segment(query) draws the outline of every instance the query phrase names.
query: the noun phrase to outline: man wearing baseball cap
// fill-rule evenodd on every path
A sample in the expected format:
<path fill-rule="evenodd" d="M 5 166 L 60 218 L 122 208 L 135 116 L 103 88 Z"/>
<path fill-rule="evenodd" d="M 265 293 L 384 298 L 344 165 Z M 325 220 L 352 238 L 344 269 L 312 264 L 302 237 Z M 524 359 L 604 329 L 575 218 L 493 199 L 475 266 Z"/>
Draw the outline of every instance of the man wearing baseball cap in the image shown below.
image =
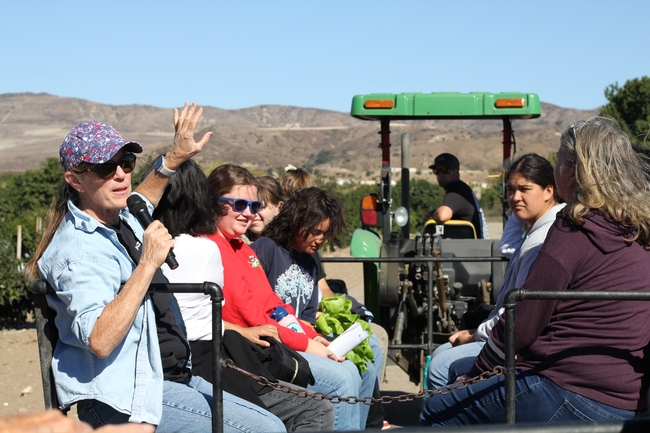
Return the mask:
<path fill-rule="evenodd" d="M 427 214 L 424 219 L 425 223 L 432 219 L 438 222 L 445 222 L 451 220 L 463 220 L 471 222 L 474 226 L 478 238 L 488 239 L 487 226 L 482 209 L 471 188 L 464 182 L 460 180 L 459 169 L 459 161 L 456 156 L 449 153 L 442 153 L 436 157 L 433 164 L 429 167 L 436 176 L 439 185 L 444 188 L 446 193 L 442 203 L 437 209 Z"/>

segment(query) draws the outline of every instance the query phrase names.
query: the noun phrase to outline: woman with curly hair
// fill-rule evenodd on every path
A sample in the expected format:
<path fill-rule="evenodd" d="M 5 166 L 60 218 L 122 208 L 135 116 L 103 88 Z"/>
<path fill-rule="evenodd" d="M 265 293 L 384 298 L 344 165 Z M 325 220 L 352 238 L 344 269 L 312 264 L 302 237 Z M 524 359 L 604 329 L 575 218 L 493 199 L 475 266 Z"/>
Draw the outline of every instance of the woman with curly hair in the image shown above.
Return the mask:
<path fill-rule="evenodd" d="M 318 267 L 311 254 L 316 253 L 325 241 L 338 242 L 344 223 L 342 206 L 339 200 L 324 190 L 314 187 L 298 190 L 286 203 L 283 209 L 264 230 L 261 237 L 251 245 L 261 261 L 270 283 L 276 293 L 285 302 L 292 305 L 298 317 L 314 324 L 319 300 L 318 291 Z"/>

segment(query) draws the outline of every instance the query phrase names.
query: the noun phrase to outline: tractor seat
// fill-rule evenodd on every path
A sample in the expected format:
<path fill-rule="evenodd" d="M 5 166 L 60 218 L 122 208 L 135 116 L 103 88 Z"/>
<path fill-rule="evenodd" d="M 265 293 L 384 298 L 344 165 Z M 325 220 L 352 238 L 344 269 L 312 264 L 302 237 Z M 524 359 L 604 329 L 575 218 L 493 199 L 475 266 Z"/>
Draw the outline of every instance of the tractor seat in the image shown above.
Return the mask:
<path fill-rule="evenodd" d="M 475 228 L 471 222 L 463 220 L 450 220 L 444 223 L 439 223 L 435 220 L 431 219 L 426 221 L 422 233 L 433 235 L 437 233 L 441 233 L 443 239 L 477 239 Z"/>

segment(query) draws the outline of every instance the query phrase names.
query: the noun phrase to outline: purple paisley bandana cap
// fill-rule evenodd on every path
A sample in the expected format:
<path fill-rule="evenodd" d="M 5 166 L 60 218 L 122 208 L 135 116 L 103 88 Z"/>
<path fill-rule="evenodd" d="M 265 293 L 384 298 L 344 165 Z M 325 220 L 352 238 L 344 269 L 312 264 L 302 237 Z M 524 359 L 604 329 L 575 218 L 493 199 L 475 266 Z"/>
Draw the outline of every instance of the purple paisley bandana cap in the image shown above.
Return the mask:
<path fill-rule="evenodd" d="M 60 147 L 60 161 L 65 171 L 68 171 L 83 162 L 94 164 L 101 164 L 111 159 L 122 148 L 129 152 L 136 153 L 141 153 L 143 149 L 139 143 L 123 139 L 118 131 L 111 126 L 101 122 L 93 121 L 77 124 L 68 134 L 63 141 Z"/>

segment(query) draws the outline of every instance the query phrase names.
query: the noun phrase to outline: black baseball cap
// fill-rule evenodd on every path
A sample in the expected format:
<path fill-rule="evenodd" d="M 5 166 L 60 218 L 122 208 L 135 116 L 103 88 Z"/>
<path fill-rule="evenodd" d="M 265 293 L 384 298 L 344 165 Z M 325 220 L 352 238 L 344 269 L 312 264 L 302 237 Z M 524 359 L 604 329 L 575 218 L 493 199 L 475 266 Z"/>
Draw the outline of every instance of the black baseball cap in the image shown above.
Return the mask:
<path fill-rule="evenodd" d="M 449 153 L 442 153 L 436 157 L 433 164 L 429 166 L 429 169 L 432 169 L 438 166 L 446 166 L 452 168 L 459 168 L 459 160 L 453 155 Z"/>

